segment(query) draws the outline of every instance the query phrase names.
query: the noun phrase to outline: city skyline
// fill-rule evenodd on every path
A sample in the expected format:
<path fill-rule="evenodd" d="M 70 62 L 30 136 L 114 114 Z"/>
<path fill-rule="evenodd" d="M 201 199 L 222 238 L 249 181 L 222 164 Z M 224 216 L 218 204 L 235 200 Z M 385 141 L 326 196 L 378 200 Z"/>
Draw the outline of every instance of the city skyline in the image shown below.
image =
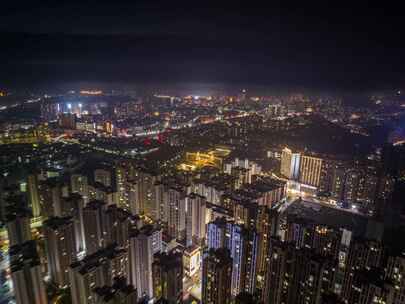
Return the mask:
<path fill-rule="evenodd" d="M 258 5 L 237 2 L 212 4 L 181 1 L 159 3 L 155 1 L 116 2 L 87 0 L 64 3 L 19 1 L 5 4 L 1 9 L 0 88 L 0 304 L 405 304 L 405 71 L 402 11 L 393 5 L 374 6 L 361 1 L 337 4 L 312 2 Z"/>

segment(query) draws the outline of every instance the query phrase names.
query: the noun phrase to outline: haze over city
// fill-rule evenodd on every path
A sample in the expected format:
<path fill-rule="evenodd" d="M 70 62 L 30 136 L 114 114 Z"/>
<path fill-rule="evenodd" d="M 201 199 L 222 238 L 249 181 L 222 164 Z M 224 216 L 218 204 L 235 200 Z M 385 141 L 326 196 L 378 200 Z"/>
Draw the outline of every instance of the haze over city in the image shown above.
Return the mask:
<path fill-rule="evenodd" d="M 177 303 L 210 304 L 403 304 L 405 292 L 405 146 L 405 76 L 403 11 L 394 4 L 357 1 L 349 3 L 308 2 L 260 5 L 253 2 L 131 1 L 93 1 L 47 2 L 17 1 L 1 5 L 0 87 L 0 304 L 113 304 Z"/>

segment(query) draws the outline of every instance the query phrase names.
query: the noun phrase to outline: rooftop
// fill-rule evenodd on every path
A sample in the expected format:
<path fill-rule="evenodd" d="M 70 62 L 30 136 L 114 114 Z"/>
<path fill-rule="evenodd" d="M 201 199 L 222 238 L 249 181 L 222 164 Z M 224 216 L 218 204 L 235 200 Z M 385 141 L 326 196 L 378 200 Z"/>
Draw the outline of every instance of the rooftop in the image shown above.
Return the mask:
<path fill-rule="evenodd" d="M 22 269 L 26 265 L 30 267 L 40 265 L 40 261 L 36 247 L 36 243 L 34 240 L 30 240 L 18 245 L 12 246 L 9 251 L 10 258 L 11 272 L 14 272 Z"/>
<path fill-rule="evenodd" d="M 292 218 L 304 220 L 310 223 L 328 226 L 332 228 L 339 229 L 343 228 L 354 232 L 357 236 L 361 236 L 365 235 L 367 230 L 368 218 L 364 216 L 351 213 L 331 207 L 329 207 L 301 200 L 296 200 L 285 210 L 286 214 L 289 219 Z"/>
<path fill-rule="evenodd" d="M 73 222 L 71 217 L 51 217 L 44 221 L 43 224 L 44 226 L 51 229 L 55 230 L 63 226 L 72 224 Z"/>
<path fill-rule="evenodd" d="M 85 257 L 85 258 L 70 265 L 70 267 L 76 269 L 79 273 L 84 274 L 89 272 L 101 265 L 106 259 L 110 260 L 123 254 L 127 251 L 125 249 L 118 247 L 114 244 L 113 244 L 94 253 Z"/>

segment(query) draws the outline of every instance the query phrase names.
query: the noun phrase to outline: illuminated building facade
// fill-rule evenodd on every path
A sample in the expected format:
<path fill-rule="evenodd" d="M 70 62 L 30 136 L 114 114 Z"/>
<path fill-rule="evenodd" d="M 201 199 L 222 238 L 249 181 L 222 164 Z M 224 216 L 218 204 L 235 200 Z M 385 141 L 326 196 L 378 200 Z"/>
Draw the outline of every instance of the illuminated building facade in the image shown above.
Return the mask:
<path fill-rule="evenodd" d="M 114 127 L 112 123 L 113 122 L 108 121 L 106 123 L 105 121 L 104 127 L 104 131 L 109 134 L 112 134 L 113 132 Z"/>
<path fill-rule="evenodd" d="M 39 217 L 41 214 L 40 200 L 39 193 L 38 188 L 39 190 L 38 183 L 38 178 L 37 174 L 33 173 L 29 175 L 28 174 L 27 183 L 28 188 L 27 195 L 28 193 L 29 203 L 30 205 L 32 210 L 32 214 L 34 218 Z"/>
<path fill-rule="evenodd" d="M 205 153 L 203 152 L 187 152 L 185 158 L 185 162 L 179 165 L 179 169 L 188 171 L 192 171 L 206 166 L 221 168 L 223 163 L 223 159 L 230 153 L 230 150 L 223 148 L 217 148 L 214 150 L 212 150 Z"/>
<path fill-rule="evenodd" d="M 258 234 L 254 231 L 250 231 L 239 225 L 226 221 L 224 218 L 220 218 L 208 224 L 207 243 L 209 249 L 214 249 L 225 248 L 229 250 L 232 261 L 232 276 L 231 293 L 233 297 L 242 292 L 254 292 L 256 285 L 256 267 L 258 248 Z"/>
<path fill-rule="evenodd" d="M 189 277 L 191 277 L 195 275 L 200 269 L 201 265 L 201 248 L 198 246 L 193 246 L 186 248 L 183 254 L 183 260 L 184 274 Z"/>
<path fill-rule="evenodd" d="M 130 237 L 129 245 L 130 275 L 130 283 L 138 290 L 138 299 L 145 298 L 150 300 L 153 299 L 154 294 L 153 289 L 153 280 L 152 275 L 153 271 L 152 267 L 154 254 L 161 252 L 162 248 L 162 232 L 160 228 L 151 225 L 147 225 L 138 230 L 133 231 Z"/>
<path fill-rule="evenodd" d="M 0 134 L 0 144 L 29 144 L 48 143 L 50 140 L 50 134 L 47 125 L 40 125 L 27 129 L 23 129 L 12 131 L 8 131 Z"/>
<path fill-rule="evenodd" d="M 290 179 L 297 180 L 299 176 L 300 168 L 300 160 L 301 156 L 300 153 L 293 153 L 289 148 L 285 148 L 282 150 L 281 161 L 281 166 L 280 173 L 284 176 Z"/>
<path fill-rule="evenodd" d="M 322 169 L 323 161 L 321 158 L 310 156 L 302 155 L 300 159 L 300 170 L 299 179 L 300 183 L 311 186 L 315 187 L 319 187 L 321 179 L 321 173 Z"/>

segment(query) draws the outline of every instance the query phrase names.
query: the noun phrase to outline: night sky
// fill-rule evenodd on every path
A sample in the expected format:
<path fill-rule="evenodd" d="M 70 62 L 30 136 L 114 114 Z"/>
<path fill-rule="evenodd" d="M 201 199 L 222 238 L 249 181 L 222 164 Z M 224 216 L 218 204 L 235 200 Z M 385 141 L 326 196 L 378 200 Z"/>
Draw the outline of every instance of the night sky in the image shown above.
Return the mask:
<path fill-rule="evenodd" d="M 402 9 L 385 1 L 386 7 L 374 7 L 369 3 L 360 1 L 340 2 L 340 8 L 324 0 L 321 5 L 315 1 L 287 2 L 288 6 L 256 6 L 254 1 L 244 1 L 242 6 L 238 2 L 219 1 L 217 5 L 208 5 L 206 1 L 149 1 L 126 2 L 80 1 L 64 5 L 56 1 L 15 1 L 11 4 L 2 4 L 0 20 L 1 43 L 0 52 L 0 84 L 17 85 L 65 81 L 188 82 L 277 85 L 282 86 L 302 86 L 313 88 L 367 89 L 401 86 L 405 84 L 405 15 Z"/>

